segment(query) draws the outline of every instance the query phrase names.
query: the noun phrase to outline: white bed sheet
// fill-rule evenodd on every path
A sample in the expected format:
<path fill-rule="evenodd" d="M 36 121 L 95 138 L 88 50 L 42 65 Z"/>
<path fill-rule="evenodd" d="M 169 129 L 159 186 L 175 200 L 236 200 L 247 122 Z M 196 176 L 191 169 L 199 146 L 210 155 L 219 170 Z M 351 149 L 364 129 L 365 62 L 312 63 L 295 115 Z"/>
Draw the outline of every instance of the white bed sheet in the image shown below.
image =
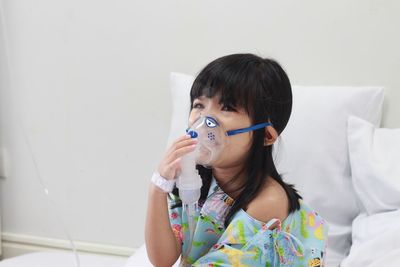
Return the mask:
<path fill-rule="evenodd" d="M 145 267 L 153 267 L 153 266 L 150 262 L 147 255 L 146 247 L 144 244 L 128 259 L 127 263 L 122 267 L 138 267 L 136 266 Z M 172 266 L 173 267 L 178 267 L 179 265 L 179 260 Z"/>
<path fill-rule="evenodd" d="M 7 259 L 0 261 L 0 267 L 76 267 L 75 257 L 73 253 L 65 252 L 35 252 Z M 80 267 L 122 267 L 126 263 L 127 259 L 109 256 L 103 256 L 83 254 L 79 254 L 80 262 Z"/>

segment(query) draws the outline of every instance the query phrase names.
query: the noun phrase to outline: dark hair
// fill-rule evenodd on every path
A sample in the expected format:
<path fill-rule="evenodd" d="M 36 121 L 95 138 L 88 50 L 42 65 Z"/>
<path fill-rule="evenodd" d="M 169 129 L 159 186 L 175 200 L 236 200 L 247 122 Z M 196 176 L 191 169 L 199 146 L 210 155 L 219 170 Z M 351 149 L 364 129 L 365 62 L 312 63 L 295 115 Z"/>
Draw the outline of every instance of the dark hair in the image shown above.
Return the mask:
<path fill-rule="evenodd" d="M 252 54 L 232 54 L 214 60 L 201 70 L 193 83 L 190 94 L 191 108 L 195 98 L 202 96 L 211 98 L 220 93 L 220 103 L 229 106 L 236 106 L 243 107 L 249 115 L 253 124 L 271 121 L 279 136 L 287 125 L 292 109 L 292 93 L 289 79 L 282 67 L 274 60 L 257 56 Z M 225 220 L 226 228 L 235 213 L 239 210 L 246 207 L 257 195 L 265 181 L 270 176 L 284 188 L 289 200 L 289 213 L 300 208 L 299 200 L 301 197 L 293 185 L 285 183 L 276 169 L 272 155 L 272 145 L 264 147 L 265 129 L 254 130 L 252 144 L 244 169 L 246 179 L 239 194 Z M 200 202 L 206 201 L 212 178 L 212 170 L 198 165 L 198 170 L 203 182 L 201 193 Z M 177 194 L 177 188 L 172 193 Z"/>

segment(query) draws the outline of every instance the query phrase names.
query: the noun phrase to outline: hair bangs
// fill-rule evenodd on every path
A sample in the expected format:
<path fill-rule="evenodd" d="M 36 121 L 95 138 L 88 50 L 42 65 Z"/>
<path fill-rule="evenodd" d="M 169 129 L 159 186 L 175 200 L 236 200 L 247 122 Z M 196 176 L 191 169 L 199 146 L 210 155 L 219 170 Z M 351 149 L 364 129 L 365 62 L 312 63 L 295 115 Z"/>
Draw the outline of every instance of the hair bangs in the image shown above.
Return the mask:
<path fill-rule="evenodd" d="M 192 86 L 190 94 L 192 104 L 195 99 L 203 96 L 208 98 L 219 97 L 219 104 L 226 106 L 230 106 L 236 108 L 242 108 L 251 116 L 254 112 L 253 108 L 256 97 L 255 87 L 257 87 L 255 83 L 254 74 L 251 70 L 245 69 L 237 70 L 232 65 L 226 67 L 223 71 L 219 70 L 215 70 L 212 68 L 208 69 L 206 68 L 202 70 L 196 78 Z"/>

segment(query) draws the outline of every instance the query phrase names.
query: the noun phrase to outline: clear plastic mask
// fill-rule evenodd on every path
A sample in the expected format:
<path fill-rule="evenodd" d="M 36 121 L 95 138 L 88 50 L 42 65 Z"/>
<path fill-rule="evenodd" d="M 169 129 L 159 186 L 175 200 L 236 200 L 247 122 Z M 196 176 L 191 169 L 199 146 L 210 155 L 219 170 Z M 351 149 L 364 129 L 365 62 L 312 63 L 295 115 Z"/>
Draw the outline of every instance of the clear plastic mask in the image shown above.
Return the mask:
<path fill-rule="evenodd" d="M 218 157 L 225 146 L 227 141 L 224 129 L 220 125 L 216 119 L 210 116 L 200 116 L 186 132 L 193 138 L 197 138 L 198 142 L 195 153 L 196 153 L 196 163 L 205 166 L 211 166 L 212 164 Z"/>
<path fill-rule="evenodd" d="M 229 136 L 247 132 L 262 128 L 273 124 L 268 122 L 257 124 L 249 127 L 243 128 L 227 131 L 221 126 L 217 119 L 211 116 L 206 115 L 202 115 L 185 131 L 193 138 L 198 138 L 198 143 L 195 151 L 196 157 L 196 163 L 202 165 L 206 167 L 211 167 L 215 161 L 219 156 L 229 142 Z"/>

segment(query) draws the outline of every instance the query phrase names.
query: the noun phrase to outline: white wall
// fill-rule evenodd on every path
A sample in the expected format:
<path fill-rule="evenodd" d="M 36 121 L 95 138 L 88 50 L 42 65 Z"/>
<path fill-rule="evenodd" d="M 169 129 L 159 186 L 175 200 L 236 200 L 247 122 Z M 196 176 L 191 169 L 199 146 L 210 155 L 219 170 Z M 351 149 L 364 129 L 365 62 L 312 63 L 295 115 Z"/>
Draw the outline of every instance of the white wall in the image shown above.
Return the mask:
<path fill-rule="evenodd" d="M 11 71 L 11 83 L 7 86 L 7 71 L 1 67 L 1 88 L 2 122 L 0 130 L 1 146 L 7 149 L 10 159 L 9 177 L 1 181 L 2 232 L 53 238 L 65 238 L 54 211 L 41 190 L 34 166 L 16 116 L 19 112 L 42 179 L 49 189 L 51 197 L 71 234 L 76 240 L 134 248 L 142 245 L 148 181 L 164 150 L 169 129 L 170 115 L 169 72 L 174 71 L 196 74 L 206 63 L 219 56 L 239 52 L 251 52 L 277 59 L 286 69 L 293 84 L 322 85 L 382 85 L 387 88 L 382 127 L 400 127 L 400 40 L 398 32 L 400 2 L 394 0 L 378 1 L 368 0 L 346 1 L 252 1 L 212 0 L 194 1 L 114 1 L 74 0 L 64 1 L 42 0 L 3 0 Z"/>

